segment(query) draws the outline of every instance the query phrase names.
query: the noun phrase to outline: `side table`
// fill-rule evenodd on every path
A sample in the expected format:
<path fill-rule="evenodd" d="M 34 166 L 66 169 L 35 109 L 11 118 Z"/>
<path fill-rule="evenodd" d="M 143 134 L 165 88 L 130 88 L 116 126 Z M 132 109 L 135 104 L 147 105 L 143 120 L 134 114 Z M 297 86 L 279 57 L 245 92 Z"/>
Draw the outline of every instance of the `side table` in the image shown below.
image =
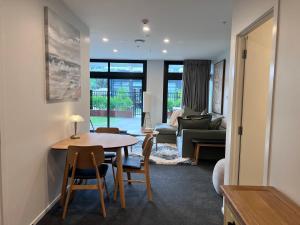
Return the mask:
<path fill-rule="evenodd" d="M 192 143 L 193 143 L 195 147 L 194 148 L 194 163 L 192 164 L 198 165 L 199 158 L 201 147 L 214 147 L 225 148 L 225 140 L 211 139 L 192 139 Z"/>
<path fill-rule="evenodd" d="M 155 139 L 155 149 L 157 152 L 157 137 L 159 133 L 159 131 L 154 130 L 150 132 L 144 132 L 143 129 L 137 129 L 135 130 L 128 130 L 127 133 L 128 135 L 135 136 L 146 136 L 148 134 L 152 134 L 154 139 Z"/>

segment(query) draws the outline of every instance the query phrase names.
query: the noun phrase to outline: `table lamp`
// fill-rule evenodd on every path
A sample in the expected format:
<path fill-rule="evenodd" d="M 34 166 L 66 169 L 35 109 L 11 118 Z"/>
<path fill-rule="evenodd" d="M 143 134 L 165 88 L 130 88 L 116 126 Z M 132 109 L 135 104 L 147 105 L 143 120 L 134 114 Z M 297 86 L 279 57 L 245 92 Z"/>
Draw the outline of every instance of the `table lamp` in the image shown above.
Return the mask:
<path fill-rule="evenodd" d="M 151 93 L 149 92 L 143 92 L 143 112 L 145 113 L 143 127 L 144 132 L 151 132 L 153 130 L 152 128 L 150 112 L 151 110 L 152 100 Z"/>
<path fill-rule="evenodd" d="M 70 121 L 73 122 L 74 122 L 74 134 L 69 138 L 73 139 L 77 139 L 81 138 L 77 135 L 77 123 L 79 122 L 83 122 L 84 120 L 84 118 L 82 116 L 78 115 L 71 115 L 70 117 Z"/>

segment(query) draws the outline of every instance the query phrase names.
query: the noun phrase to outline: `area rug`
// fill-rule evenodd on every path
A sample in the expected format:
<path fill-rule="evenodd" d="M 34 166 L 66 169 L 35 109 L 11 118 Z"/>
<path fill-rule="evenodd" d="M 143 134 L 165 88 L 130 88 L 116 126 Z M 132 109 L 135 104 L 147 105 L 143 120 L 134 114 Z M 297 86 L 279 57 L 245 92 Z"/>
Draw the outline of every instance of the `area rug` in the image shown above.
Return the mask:
<path fill-rule="evenodd" d="M 154 164 L 171 165 L 191 165 L 192 161 L 191 160 L 187 158 L 183 158 L 179 157 L 178 152 L 178 148 L 177 150 L 176 144 L 160 143 L 157 144 L 157 150 L 154 142 L 150 158 L 150 163 Z M 138 136 L 137 139 L 139 140 L 137 144 L 130 148 L 129 149 L 129 155 L 142 158 L 142 145 L 144 138 L 144 136 Z"/>

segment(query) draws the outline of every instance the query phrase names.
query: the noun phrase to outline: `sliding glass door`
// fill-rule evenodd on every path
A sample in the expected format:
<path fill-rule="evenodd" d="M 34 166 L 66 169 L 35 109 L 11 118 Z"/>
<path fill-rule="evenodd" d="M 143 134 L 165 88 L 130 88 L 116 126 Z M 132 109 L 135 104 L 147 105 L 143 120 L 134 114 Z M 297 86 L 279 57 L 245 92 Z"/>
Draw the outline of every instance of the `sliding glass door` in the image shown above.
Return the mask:
<path fill-rule="evenodd" d="M 91 69 L 90 90 L 90 101 L 91 129 L 95 129 L 97 127 L 117 127 L 122 130 L 137 130 L 141 128 L 142 118 L 142 94 L 146 87 L 146 61 L 133 61 L 91 60 L 90 71 Z"/>
<path fill-rule="evenodd" d="M 110 94 L 109 111 L 110 127 L 117 127 L 123 130 L 135 130 L 141 127 L 142 103 L 142 80 L 138 79 L 135 80 L 131 79 L 110 79 Z"/>
<path fill-rule="evenodd" d="M 108 103 L 107 105 L 108 98 L 107 93 L 108 95 L 108 80 L 104 78 L 91 78 L 90 81 L 90 111 L 91 125 L 93 125 L 97 127 L 107 127 L 108 125 L 107 114 L 108 116 Z"/>
<path fill-rule="evenodd" d="M 171 115 L 174 110 L 179 109 L 181 108 L 182 100 L 182 80 L 183 66 L 183 62 L 181 61 L 165 61 L 164 68 L 164 80 L 163 101 L 163 122 L 167 122 Z"/>

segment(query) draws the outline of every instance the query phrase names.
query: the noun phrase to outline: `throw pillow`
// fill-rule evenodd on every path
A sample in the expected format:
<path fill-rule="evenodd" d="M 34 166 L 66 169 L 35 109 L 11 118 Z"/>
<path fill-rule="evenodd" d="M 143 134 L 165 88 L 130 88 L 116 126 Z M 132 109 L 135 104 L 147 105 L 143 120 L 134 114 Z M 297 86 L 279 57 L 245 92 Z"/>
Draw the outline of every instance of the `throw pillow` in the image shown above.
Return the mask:
<path fill-rule="evenodd" d="M 219 130 L 222 123 L 223 117 L 219 117 L 219 118 L 211 120 L 209 127 L 210 130 Z"/>
<path fill-rule="evenodd" d="M 209 127 L 210 122 L 211 118 L 209 117 L 204 117 L 201 119 L 193 119 L 187 118 L 187 119 L 180 117 L 178 117 L 178 122 L 179 126 L 178 127 L 180 132 L 183 129 L 208 129 Z"/>
<path fill-rule="evenodd" d="M 208 118 L 212 119 L 212 115 L 211 114 L 208 114 L 204 115 L 191 115 L 186 117 L 186 118 L 195 119 L 199 119 Z"/>
<path fill-rule="evenodd" d="M 182 117 L 185 118 L 189 116 L 193 115 L 197 116 L 195 115 L 201 115 L 201 112 L 197 112 L 192 109 L 188 107 L 184 107 L 184 111 L 183 112 Z"/>
<path fill-rule="evenodd" d="M 180 110 L 176 110 L 172 113 L 170 118 L 168 124 L 175 127 L 178 127 L 178 123 L 177 118 L 181 116 L 182 116 L 183 112 L 183 111 L 181 108 Z"/>
<path fill-rule="evenodd" d="M 201 113 L 201 115 L 207 115 L 208 113 L 207 107 L 206 109 L 204 109 Z"/>

